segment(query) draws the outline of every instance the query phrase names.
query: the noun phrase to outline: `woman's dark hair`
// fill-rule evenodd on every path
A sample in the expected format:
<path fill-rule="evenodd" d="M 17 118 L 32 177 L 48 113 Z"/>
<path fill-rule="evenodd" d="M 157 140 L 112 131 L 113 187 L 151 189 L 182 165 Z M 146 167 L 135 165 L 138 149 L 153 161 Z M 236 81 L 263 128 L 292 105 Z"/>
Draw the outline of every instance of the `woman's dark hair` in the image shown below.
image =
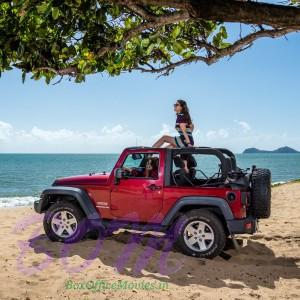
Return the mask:
<path fill-rule="evenodd" d="M 186 119 L 188 124 L 191 124 L 192 122 L 191 117 L 189 111 L 189 109 L 187 105 L 186 101 L 185 101 L 181 99 L 177 100 L 177 101 L 180 105 L 182 108 L 182 112 L 184 115 L 185 119 Z"/>
<path fill-rule="evenodd" d="M 152 157 L 148 159 L 151 161 L 151 165 L 153 169 L 157 170 L 158 168 L 159 163 L 159 159 L 156 157 Z"/>

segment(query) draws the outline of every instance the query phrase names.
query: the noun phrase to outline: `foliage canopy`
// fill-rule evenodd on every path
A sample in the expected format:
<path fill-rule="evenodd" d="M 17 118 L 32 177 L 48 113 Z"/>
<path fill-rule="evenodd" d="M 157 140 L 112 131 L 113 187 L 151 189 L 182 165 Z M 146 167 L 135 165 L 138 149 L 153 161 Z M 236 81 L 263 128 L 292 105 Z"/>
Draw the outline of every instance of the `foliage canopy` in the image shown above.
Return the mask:
<path fill-rule="evenodd" d="M 67 0 L 63 1 L 55 0 L 38 1 L 34 0 L 15 0 L 13 1 L 1 1 L 0 8 L 0 73 L 15 68 L 21 69 L 23 82 L 28 72 L 37 80 L 43 77 L 49 84 L 56 76 L 74 78 L 76 82 L 85 81 L 85 75 L 106 72 L 111 75 L 118 75 L 123 71 L 137 70 L 167 75 L 176 67 L 188 63 L 201 61 L 207 64 L 215 63 L 222 57 L 231 56 L 250 47 L 255 40 L 261 37 L 276 37 L 298 30 L 300 26 L 298 19 L 292 23 L 288 20 L 263 19 L 259 22 L 237 15 L 235 4 L 250 10 L 243 1 L 227 1 L 211 0 L 208 7 L 212 10 L 211 15 L 205 19 L 198 10 L 198 4 L 207 5 L 207 1 L 198 1 L 197 5 L 192 1 L 125 1 Z M 227 22 L 240 22 L 249 26 L 246 36 L 241 36 L 236 40 L 228 39 Z M 289 9 L 288 13 L 299 14 L 298 1 L 292 1 L 289 6 L 279 6 L 283 9 Z M 229 13 L 218 16 L 218 5 L 221 10 L 225 2 L 224 12 L 232 10 L 232 18 Z M 276 5 L 265 4 L 264 9 L 273 9 Z M 216 12 L 213 11 L 213 5 L 216 5 Z"/>

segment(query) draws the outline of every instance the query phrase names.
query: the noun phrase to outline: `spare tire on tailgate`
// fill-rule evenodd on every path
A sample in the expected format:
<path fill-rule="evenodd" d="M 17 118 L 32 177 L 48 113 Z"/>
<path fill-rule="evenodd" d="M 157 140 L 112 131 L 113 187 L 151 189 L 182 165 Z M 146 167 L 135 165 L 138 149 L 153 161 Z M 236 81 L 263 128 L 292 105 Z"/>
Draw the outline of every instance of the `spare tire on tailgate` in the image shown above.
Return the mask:
<path fill-rule="evenodd" d="M 251 186 L 251 203 L 250 210 L 252 215 L 257 218 L 269 218 L 271 213 L 271 171 L 267 169 L 257 169 L 255 168 L 252 173 Z"/>

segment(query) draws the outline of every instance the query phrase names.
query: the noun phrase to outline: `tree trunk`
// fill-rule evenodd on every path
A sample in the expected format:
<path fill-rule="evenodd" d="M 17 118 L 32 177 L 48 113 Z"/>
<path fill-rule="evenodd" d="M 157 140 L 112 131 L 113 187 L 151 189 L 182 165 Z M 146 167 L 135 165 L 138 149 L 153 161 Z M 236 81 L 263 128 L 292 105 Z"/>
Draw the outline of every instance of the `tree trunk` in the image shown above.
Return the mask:
<path fill-rule="evenodd" d="M 133 3 L 137 5 L 151 5 L 171 7 L 186 10 L 192 17 L 197 18 L 215 21 L 228 22 L 235 22 L 248 24 L 267 25 L 277 28 L 282 27 L 300 29 L 300 9 L 296 7 L 247 1 L 223 0 L 145 0 L 125 0 L 124 3 Z"/>

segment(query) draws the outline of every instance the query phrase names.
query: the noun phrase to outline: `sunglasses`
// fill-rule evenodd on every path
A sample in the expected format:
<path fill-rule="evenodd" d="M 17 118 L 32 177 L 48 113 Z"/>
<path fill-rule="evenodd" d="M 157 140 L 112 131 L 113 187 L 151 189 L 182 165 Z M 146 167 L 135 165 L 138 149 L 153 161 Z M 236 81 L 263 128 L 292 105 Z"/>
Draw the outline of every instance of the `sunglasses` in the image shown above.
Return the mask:
<path fill-rule="evenodd" d="M 180 106 L 180 104 L 179 103 L 175 103 L 174 106 L 175 107 Z"/>

